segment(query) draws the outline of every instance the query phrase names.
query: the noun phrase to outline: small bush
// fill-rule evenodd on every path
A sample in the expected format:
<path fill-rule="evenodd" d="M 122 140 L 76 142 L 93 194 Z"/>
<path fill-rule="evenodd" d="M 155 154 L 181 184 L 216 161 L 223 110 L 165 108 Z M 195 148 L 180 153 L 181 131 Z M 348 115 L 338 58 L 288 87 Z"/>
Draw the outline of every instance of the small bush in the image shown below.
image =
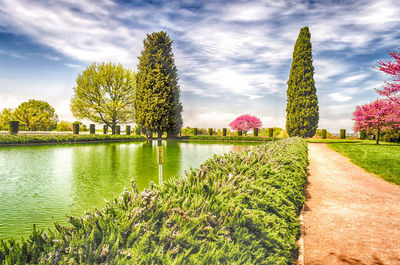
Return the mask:
<path fill-rule="evenodd" d="M 360 133 L 360 140 L 365 140 L 367 138 L 367 134 L 365 130 L 361 130 Z"/>
<path fill-rule="evenodd" d="M 126 128 L 126 135 L 130 135 L 131 133 L 131 126 L 127 125 Z"/>
<path fill-rule="evenodd" d="M 73 124 L 73 134 L 77 134 L 75 135 L 79 134 L 79 131 L 80 123 L 76 122 L 74 123 Z"/>
<path fill-rule="evenodd" d="M 227 135 L 227 128 L 223 128 L 222 131 L 222 135 L 225 136 Z"/>
<path fill-rule="evenodd" d="M 238 130 L 237 132 L 238 136 L 242 136 L 243 133 L 242 130 Z"/>
<path fill-rule="evenodd" d="M 108 129 L 108 125 L 103 125 L 103 134 L 107 134 Z"/>
<path fill-rule="evenodd" d="M 322 129 L 321 134 L 322 139 L 326 139 L 327 137 L 327 130 L 326 129 Z"/>
<path fill-rule="evenodd" d="M 90 130 L 89 128 L 90 134 L 95 134 L 95 124 L 90 124 L 89 127 L 90 125 Z"/>
<path fill-rule="evenodd" d="M 17 135 L 19 130 L 19 121 L 9 121 L 9 133 L 12 135 Z"/>
<path fill-rule="evenodd" d="M 273 137 L 274 129 L 272 128 L 268 128 L 268 137 Z"/>
<path fill-rule="evenodd" d="M 135 131 L 136 135 L 141 135 L 140 130 L 141 129 L 137 127 L 135 130 L 136 132 Z"/>
<path fill-rule="evenodd" d="M 208 130 L 208 135 L 212 136 L 213 134 L 213 130 L 214 129 L 210 128 Z"/>
<path fill-rule="evenodd" d="M 340 129 L 340 137 L 341 139 L 345 139 L 346 137 L 346 130 L 344 129 Z"/>
<path fill-rule="evenodd" d="M 121 131 L 121 126 L 120 125 L 116 125 L 116 132 L 114 132 L 118 135 L 120 135 Z"/>
<path fill-rule="evenodd" d="M 196 128 L 194 128 L 193 133 L 194 136 L 197 136 L 198 134 L 198 129 Z"/>
<path fill-rule="evenodd" d="M 258 136 L 258 132 L 259 132 L 258 128 L 254 128 L 253 130 L 253 134 L 256 138 Z"/>

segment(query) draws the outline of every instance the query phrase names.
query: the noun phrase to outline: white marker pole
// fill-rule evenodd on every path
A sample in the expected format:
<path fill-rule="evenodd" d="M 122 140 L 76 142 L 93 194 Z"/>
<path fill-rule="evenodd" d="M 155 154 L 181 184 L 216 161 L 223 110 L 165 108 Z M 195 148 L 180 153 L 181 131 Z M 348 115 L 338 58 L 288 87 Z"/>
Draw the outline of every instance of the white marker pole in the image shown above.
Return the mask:
<path fill-rule="evenodd" d="M 161 145 L 159 146 L 158 147 L 157 158 L 159 166 L 159 185 L 161 185 L 163 181 L 163 146 Z"/>

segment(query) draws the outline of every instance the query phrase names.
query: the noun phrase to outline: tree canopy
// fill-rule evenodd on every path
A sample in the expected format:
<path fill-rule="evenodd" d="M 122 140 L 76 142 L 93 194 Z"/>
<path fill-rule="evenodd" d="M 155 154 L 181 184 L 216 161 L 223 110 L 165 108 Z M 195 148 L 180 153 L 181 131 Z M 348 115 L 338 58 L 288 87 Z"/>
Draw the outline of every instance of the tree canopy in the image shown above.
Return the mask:
<path fill-rule="evenodd" d="M 257 129 L 261 130 L 261 127 L 262 123 L 259 118 L 256 117 L 248 114 L 245 114 L 238 117 L 228 125 L 234 130 L 238 131 L 240 130 L 245 132 L 243 133 L 247 133 L 248 130 L 257 128 Z"/>
<path fill-rule="evenodd" d="M 98 64 L 94 63 L 76 77 L 76 87 L 73 88 L 74 92 L 71 102 L 71 109 L 72 113 L 76 118 L 83 119 L 85 118 L 98 123 L 104 123 L 112 129 L 113 135 L 115 132 L 115 127 L 117 123 L 125 123 L 132 122 L 134 118 L 134 98 L 136 82 L 135 73 L 129 69 L 125 69 L 121 64 L 105 63 Z"/>
<path fill-rule="evenodd" d="M 166 132 L 170 135 L 176 135 L 182 127 L 182 105 L 180 102 L 180 91 L 178 83 L 178 78 L 177 69 L 175 65 L 172 49 L 172 41 L 165 31 L 149 33 L 143 43 L 144 47 L 139 58 L 139 62 L 137 76 L 137 85 L 135 97 L 135 121 L 139 127 L 145 129 L 148 133 L 153 132 L 160 134 Z"/>
<path fill-rule="evenodd" d="M 12 113 L 12 119 L 19 122 L 20 130 L 37 131 L 46 131 L 55 129 L 58 121 L 58 117 L 53 107 L 48 104 L 47 102 L 39 100 L 30 99 L 29 101 L 21 103 Z"/>
<path fill-rule="evenodd" d="M 314 136 L 318 126 L 319 116 L 318 101 L 314 79 L 314 68 L 312 62 L 312 54 L 311 35 L 308 27 L 303 27 L 300 32 L 294 48 L 293 57 L 288 84 L 287 94 L 286 123 L 286 129 L 289 136 L 312 137 Z"/>
<path fill-rule="evenodd" d="M 9 128 L 9 121 L 13 120 L 12 115 L 13 110 L 10 108 L 4 108 L 0 114 L 0 130 L 8 130 Z"/>

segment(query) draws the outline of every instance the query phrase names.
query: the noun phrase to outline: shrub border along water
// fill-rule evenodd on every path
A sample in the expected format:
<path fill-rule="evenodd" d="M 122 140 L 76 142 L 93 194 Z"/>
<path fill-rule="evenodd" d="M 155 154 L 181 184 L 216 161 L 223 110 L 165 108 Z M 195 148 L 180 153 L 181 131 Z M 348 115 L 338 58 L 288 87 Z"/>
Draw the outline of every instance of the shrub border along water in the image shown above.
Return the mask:
<path fill-rule="evenodd" d="M 122 141 L 126 141 L 145 140 L 145 136 L 121 135 L 66 135 L 18 135 L 14 136 L 5 134 L 7 135 L 0 135 L 0 146 L 20 145 L 33 144 L 53 144 L 57 143 L 62 144 L 76 143 L 85 142 L 103 142 Z"/>
<path fill-rule="evenodd" d="M 196 136 L 192 136 L 182 137 L 182 139 L 187 139 L 190 141 L 197 141 L 201 140 L 206 141 L 251 141 L 257 141 L 264 142 L 280 140 L 282 138 L 271 138 L 273 137 L 268 138 L 264 137 L 246 136 L 225 136 L 205 135 L 198 135 Z"/>
<path fill-rule="evenodd" d="M 116 199 L 108 203 L 104 209 L 87 212 L 84 218 L 69 217 L 70 226 L 63 226 L 56 224 L 56 230 L 45 233 L 34 229 L 32 235 L 18 244 L 14 241 L 0 241 L 0 264 L 23 264 L 27 263 L 54 264 L 224 264 L 295 264 L 298 253 L 296 242 L 300 235 L 298 216 L 305 199 L 305 189 L 307 174 L 307 145 L 305 140 L 300 138 L 290 138 L 284 140 L 252 147 L 241 153 L 232 153 L 212 157 L 197 169 L 191 169 L 184 178 L 170 180 L 160 186 L 152 185 L 139 194 L 134 183 L 132 183 L 132 192 L 126 190 Z"/>

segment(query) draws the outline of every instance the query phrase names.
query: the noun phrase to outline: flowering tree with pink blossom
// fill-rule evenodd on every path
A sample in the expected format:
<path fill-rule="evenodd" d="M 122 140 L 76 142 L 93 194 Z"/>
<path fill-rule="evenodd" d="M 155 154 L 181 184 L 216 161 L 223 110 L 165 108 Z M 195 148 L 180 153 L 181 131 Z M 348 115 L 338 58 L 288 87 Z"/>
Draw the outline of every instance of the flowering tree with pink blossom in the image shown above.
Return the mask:
<path fill-rule="evenodd" d="M 377 89 L 377 92 L 381 95 L 386 97 L 386 99 L 379 99 L 367 104 L 361 106 L 357 106 L 353 114 L 353 120 L 355 121 L 354 130 L 357 132 L 363 130 L 376 133 L 377 144 L 379 144 L 379 139 L 381 131 L 386 130 L 400 129 L 400 52 L 393 52 L 389 54 L 396 60 L 386 62 L 382 61 L 378 61 L 378 69 L 383 72 L 392 75 L 393 81 L 392 83 L 385 83 L 385 86 L 381 89 Z"/>
<path fill-rule="evenodd" d="M 376 133 L 376 143 L 379 144 L 379 140 L 381 131 L 385 130 L 389 130 L 393 129 L 400 128 L 400 117 L 399 108 L 396 108 L 394 102 L 388 99 L 379 99 L 370 103 L 361 106 L 357 106 L 353 114 L 353 120 L 355 121 L 354 130 L 357 132 L 364 130 L 370 132 Z"/>
<path fill-rule="evenodd" d="M 384 87 L 381 89 L 376 91 L 380 94 L 387 97 L 391 100 L 395 102 L 399 107 L 400 105 L 400 51 L 398 52 L 393 52 L 389 54 L 396 60 L 392 61 L 386 61 L 388 62 L 378 61 L 379 65 L 378 68 L 379 70 L 392 76 L 394 82 L 390 83 L 386 83 Z"/>
<path fill-rule="evenodd" d="M 261 129 L 262 123 L 259 118 L 256 117 L 248 114 L 245 114 L 238 117 L 228 125 L 234 130 L 239 131 L 241 130 L 246 134 L 248 130 L 253 129 Z"/>

